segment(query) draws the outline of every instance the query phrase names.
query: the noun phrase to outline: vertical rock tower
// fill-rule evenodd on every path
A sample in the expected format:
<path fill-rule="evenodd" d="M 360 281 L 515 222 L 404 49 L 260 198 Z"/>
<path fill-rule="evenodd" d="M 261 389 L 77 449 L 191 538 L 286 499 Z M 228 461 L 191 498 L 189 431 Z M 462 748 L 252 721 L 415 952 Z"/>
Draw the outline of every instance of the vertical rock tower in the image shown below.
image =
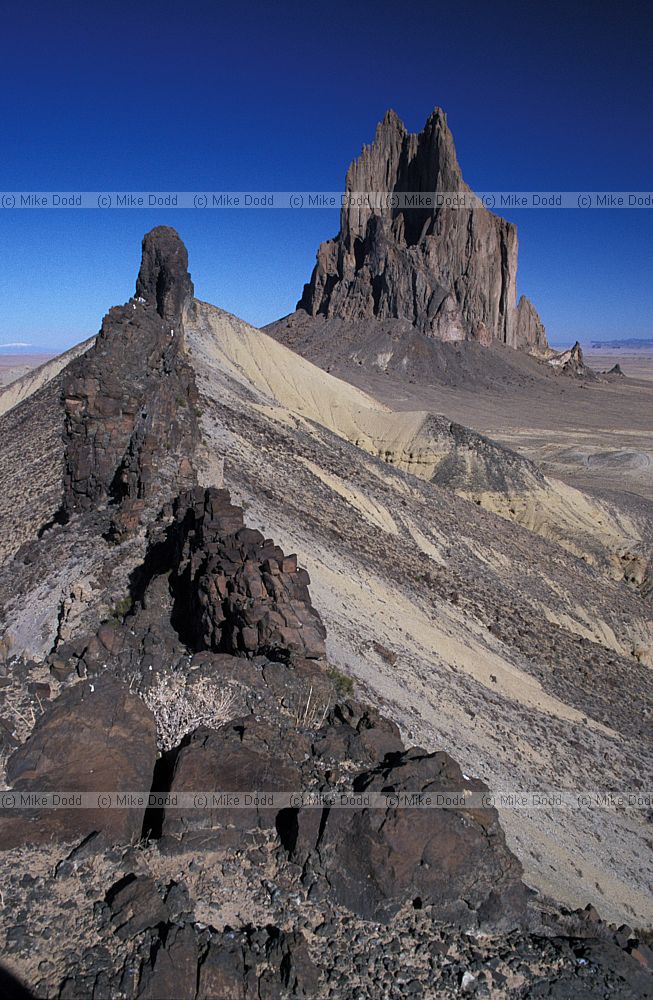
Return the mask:
<path fill-rule="evenodd" d="M 123 306 L 113 307 L 105 317 L 94 347 L 70 366 L 64 387 L 65 427 L 64 514 L 112 504 L 120 514 L 124 527 L 137 523 L 139 511 L 148 503 L 165 500 L 196 483 L 191 461 L 197 436 L 195 409 L 197 394 L 192 370 L 185 357 L 182 316 L 195 291 L 188 270 L 187 251 L 175 230 L 160 226 L 145 235 L 135 297 Z"/>
<path fill-rule="evenodd" d="M 516 226 L 480 206 L 469 208 L 452 207 L 404 208 L 389 197 L 380 208 L 353 198 L 342 205 L 339 235 L 320 245 L 314 270 L 297 308 L 305 314 L 352 322 L 374 318 L 404 320 L 428 337 L 444 341 L 476 341 L 486 345 L 496 342 L 536 353 L 548 349 L 545 331 L 536 310 L 525 297 L 516 304 L 516 279 L 518 246 Z M 388 111 L 377 128 L 373 144 L 363 147 L 360 157 L 352 162 L 346 176 L 346 193 L 375 192 L 399 195 L 411 192 L 435 194 L 447 192 L 472 194 L 463 179 L 444 111 L 436 107 L 419 134 L 409 133 L 394 111 Z"/>

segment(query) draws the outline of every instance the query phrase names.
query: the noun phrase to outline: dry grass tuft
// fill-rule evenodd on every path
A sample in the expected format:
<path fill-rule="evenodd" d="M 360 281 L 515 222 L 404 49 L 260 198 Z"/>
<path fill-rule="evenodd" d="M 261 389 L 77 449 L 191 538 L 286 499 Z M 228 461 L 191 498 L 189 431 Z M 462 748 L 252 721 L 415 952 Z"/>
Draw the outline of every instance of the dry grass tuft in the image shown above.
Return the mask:
<path fill-rule="evenodd" d="M 162 675 L 148 690 L 138 692 L 155 717 L 157 729 L 157 746 L 163 752 L 178 746 L 182 739 L 200 726 L 217 728 L 232 718 L 236 700 L 235 693 L 228 689 L 219 689 L 205 678 L 188 685 L 183 674 Z"/>
<path fill-rule="evenodd" d="M 300 728 L 311 730 L 317 730 L 324 724 L 330 708 L 330 702 L 321 705 L 318 700 L 314 697 L 313 686 L 311 686 L 307 696 L 306 701 L 296 706 L 293 715 L 294 720 L 296 725 Z"/>

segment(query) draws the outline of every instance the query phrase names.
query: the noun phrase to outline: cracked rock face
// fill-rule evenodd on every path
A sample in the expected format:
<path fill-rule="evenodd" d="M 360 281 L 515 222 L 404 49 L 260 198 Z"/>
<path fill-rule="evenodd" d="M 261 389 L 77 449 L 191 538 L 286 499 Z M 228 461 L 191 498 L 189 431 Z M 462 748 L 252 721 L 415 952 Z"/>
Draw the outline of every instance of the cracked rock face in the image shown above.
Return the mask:
<path fill-rule="evenodd" d="M 151 962 L 144 968 L 137 996 L 139 1000 L 159 1000 L 164 997 L 192 1000 L 203 998 L 239 998 L 258 997 L 279 1000 L 284 996 L 311 997 L 317 985 L 317 974 L 310 961 L 303 936 L 299 933 L 285 933 L 276 927 L 257 928 L 247 927 L 236 933 L 227 930 L 211 939 L 207 946 L 200 947 L 197 932 L 190 926 L 180 927 L 172 925 L 158 948 L 153 949 Z"/>
<path fill-rule="evenodd" d="M 197 396 L 193 373 L 186 360 L 183 339 L 183 311 L 193 294 L 185 247 L 174 230 L 162 226 L 147 234 L 143 242 L 143 257 L 134 300 L 108 311 L 94 347 L 68 367 L 64 383 L 65 431 L 64 511 L 67 515 L 110 503 L 122 508 L 120 530 L 133 528 L 145 503 L 160 496 L 172 495 L 195 482 L 191 459 L 197 435 L 194 407 Z"/>
<path fill-rule="evenodd" d="M 149 790 L 156 756 L 155 723 L 152 714 L 142 700 L 106 674 L 95 682 L 79 684 L 66 690 L 39 720 L 29 740 L 12 754 L 7 769 L 7 777 L 16 792 L 37 794 L 43 792 L 94 793 Z M 124 844 L 140 837 L 145 806 L 129 805 L 125 808 L 103 808 L 101 803 L 95 808 L 9 810 L 0 816 L 0 850 L 8 850 L 18 845 L 73 841 L 99 834 L 104 844 Z"/>
<path fill-rule="evenodd" d="M 136 285 L 136 297 L 144 299 L 147 304 L 154 305 L 161 318 L 172 324 L 179 321 L 185 305 L 194 296 L 194 288 L 188 272 L 188 257 L 186 248 L 176 231 L 170 227 L 160 226 L 145 235 L 142 246 L 142 261 Z"/>
<path fill-rule="evenodd" d="M 325 630 L 318 613 L 312 606 L 308 590 L 310 579 L 307 571 L 298 567 L 295 555 L 285 556 L 280 547 L 257 531 L 244 527 L 241 509 L 231 505 L 227 491 L 214 489 L 190 491 L 179 498 L 176 516 L 181 550 L 177 558 L 176 589 L 185 599 L 187 619 L 193 632 L 195 648 L 250 655 L 265 654 L 274 659 L 296 654 L 319 659 L 325 655 Z"/>
<path fill-rule="evenodd" d="M 390 919 L 409 898 L 415 907 L 434 905 L 444 920 L 485 928 L 508 930 L 524 922 L 528 892 L 521 879 L 521 865 L 507 847 L 496 809 L 479 810 L 448 808 L 396 808 L 391 805 L 387 809 L 325 810 L 321 816 L 299 809 L 297 839 L 294 854 L 310 871 L 325 878 L 336 899 L 362 917 L 381 921 Z M 435 801 L 437 797 L 454 800 L 455 790 L 488 791 L 480 780 L 465 779 L 457 763 L 446 752 L 428 753 L 419 749 L 391 753 L 371 771 L 359 773 L 352 784 L 356 794 L 385 793 L 400 800 Z"/>
<path fill-rule="evenodd" d="M 355 196 L 360 192 L 445 194 L 471 193 L 462 176 L 445 114 L 438 108 L 432 113 L 420 134 L 410 134 L 395 113 L 390 110 L 378 126 L 374 140 L 348 168 L 345 187 L 350 198 L 341 209 L 340 231 L 335 239 L 321 243 L 311 281 L 306 285 L 297 309 L 313 315 L 353 322 L 372 318 L 405 320 L 426 336 L 444 341 L 473 340 L 485 345 L 496 341 L 524 350 L 541 351 L 548 347 L 544 328 L 532 304 L 524 297 L 516 305 L 517 227 L 482 207 L 462 208 L 436 202 L 434 207 L 393 207 L 391 198 L 376 207 Z"/>

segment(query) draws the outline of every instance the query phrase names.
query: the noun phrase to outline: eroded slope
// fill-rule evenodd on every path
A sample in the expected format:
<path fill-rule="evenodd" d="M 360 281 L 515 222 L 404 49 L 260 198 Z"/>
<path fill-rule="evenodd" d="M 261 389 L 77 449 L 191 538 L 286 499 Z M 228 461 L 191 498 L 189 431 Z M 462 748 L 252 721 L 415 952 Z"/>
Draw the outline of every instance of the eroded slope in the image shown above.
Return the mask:
<path fill-rule="evenodd" d="M 385 462 L 428 481 L 447 486 L 468 499 L 559 544 L 620 580 L 625 576 L 641 587 L 649 580 L 649 523 L 622 512 L 616 505 L 590 497 L 556 479 L 545 476 L 537 466 L 516 453 L 442 416 L 425 410 L 391 409 L 353 386 L 319 369 L 264 333 L 205 304 L 193 304 L 193 323 L 211 338 L 212 331 L 219 341 L 224 365 L 246 384 L 257 386 L 276 406 L 277 418 L 284 410 L 315 421 Z"/>
<path fill-rule="evenodd" d="M 276 398 L 275 355 L 265 339 L 225 313 L 194 302 L 186 319 L 186 335 L 201 397 L 203 446 L 198 473 L 207 484 L 221 472 L 245 507 L 249 524 L 271 530 L 283 546 L 296 551 L 312 575 L 314 599 L 327 625 L 329 658 L 354 675 L 372 696 L 388 704 L 406 732 L 423 742 L 444 741 L 470 770 L 483 775 L 494 788 L 638 787 L 648 770 L 651 672 L 630 653 L 651 643 L 651 618 L 641 596 L 560 548 L 372 455 L 362 462 L 360 448 L 320 421 L 309 394 L 304 411 L 294 411 Z M 572 902 L 590 899 L 607 912 L 650 920 L 650 858 L 642 812 L 506 810 L 502 819 L 532 883 Z M 247 359 L 257 340 L 269 360 L 264 382 Z M 366 397 L 346 392 L 347 406 L 365 408 Z M 335 405 L 320 402 L 319 414 L 335 412 Z M 241 346 L 238 365 L 234 366 L 234 337 Z M 389 419 L 381 407 L 379 421 Z"/>

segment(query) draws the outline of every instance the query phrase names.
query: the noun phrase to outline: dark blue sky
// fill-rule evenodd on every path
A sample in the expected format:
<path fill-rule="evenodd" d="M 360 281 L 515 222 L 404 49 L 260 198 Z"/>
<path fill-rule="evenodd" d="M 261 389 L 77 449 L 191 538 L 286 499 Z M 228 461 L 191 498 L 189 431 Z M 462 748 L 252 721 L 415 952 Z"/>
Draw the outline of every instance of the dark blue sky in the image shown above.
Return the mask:
<path fill-rule="evenodd" d="M 446 109 L 466 181 L 478 190 L 652 190 L 653 14 L 640 4 L 566 3 L 355 4 L 257 3 L 64 3 L 6 5 L 0 47 L 2 156 L 0 190 L 341 190 L 346 168 L 388 107 L 394 107 L 411 130 L 418 130 L 436 103 Z M 143 232 L 159 223 L 174 225 L 187 243 L 197 295 L 260 325 L 292 310 L 310 274 L 318 243 L 338 231 L 337 211 L 0 211 L 0 343 L 23 340 L 42 348 L 61 349 L 95 332 L 106 309 L 132 295 Z M 653 336 L 653 210 L 523 210 L 504 213 L 520 226 L 519 290 L 534 300 L 554 342 L 601 337 Z"/>

